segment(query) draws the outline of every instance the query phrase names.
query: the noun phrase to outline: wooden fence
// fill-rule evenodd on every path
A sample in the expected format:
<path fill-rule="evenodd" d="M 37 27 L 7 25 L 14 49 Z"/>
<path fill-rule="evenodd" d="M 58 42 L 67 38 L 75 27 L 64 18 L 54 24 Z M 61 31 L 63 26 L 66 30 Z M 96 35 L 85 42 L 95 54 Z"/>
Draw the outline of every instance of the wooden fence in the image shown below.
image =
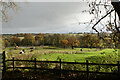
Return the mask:
<path fill-rule="evenodd" d="M 60 73 L 63 71 L 80 72 L 86 73 L 87 79 L 88 80 L 89 76 L 89 73 L 102 74 L 119 74 L 120 72 L 120 67 L 119 60 L 117 64 L 103 64 L 93 63 L 89 63 L 89 62 L 87 59 L 85 63 L 77 62 L 62 62 L 61 59 L 58 61 L 44 61 L 36 60 L 36 58 L 33 59 L 35 60 L 15 60 L 14 57 L 12 59 L 6 60 L 5 57 L 5 52 L 4 50 L 2 56 L 3 54 L 3 62 L 2 60 L 3 66 L 3 72 L 2 70 L 3 74 L 4 75 L 7 69 L 13 69 L 13 71 L 18 68 L 23 69 L 34 69 L 35 71 L 39 69 L 40 70 L 55 70 L 60 71 Z M 117 72 L 103 72 L 89 71 L 89 66 L 91 65 L 106 66 L 117 66 L 118 70 Z M 71 70 L 65 70 L 61 68 L 62 65 L 60 64 L 77 64 L 86 65 L 86 71 Z M 37 62 L 40 63 L 56 63 L 60 65 L 59 68 L 60 69 L 54 69 L 42 68 L 38 68 L 37 66 Z M 28 62 L 32 63 L 30 62 L 34 63 L 34 67 L 19 67 L 15 66 L 15 62 Z M 12 67 L 8 67 L 6 66 L 6 62 L 12 62 Z"/>

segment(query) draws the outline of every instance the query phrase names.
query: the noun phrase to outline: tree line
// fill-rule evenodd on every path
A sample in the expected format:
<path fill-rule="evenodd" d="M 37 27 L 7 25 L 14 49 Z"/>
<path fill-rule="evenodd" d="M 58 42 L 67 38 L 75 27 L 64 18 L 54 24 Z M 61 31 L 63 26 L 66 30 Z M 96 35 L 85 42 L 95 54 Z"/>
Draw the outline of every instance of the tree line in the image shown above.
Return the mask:
<path fill-rule="evenodd" d="M 69 47 L 73 49 L 75 48 L 73 47 L 89 48 L 109 48 L 113 47 L 113 45 L 112 40 L 108 37 L 104 38 L 104 40 L 101 39 L 94 34 L 84 34 L 78 35 L 80 34 L 73 34 L 75 35 L 71 34 L 43 34 L 41 33 L 37 34 L 33 34 L 27 33 L 29 34 L 15 34 L 11 36 L 6 36 L 8 37 L 3 36 L 3 44 L 5 47 L 16 46 L 42 46 L 40 45 L 48 46 L 52 46 L 64 48 L 69 48 Z"/>

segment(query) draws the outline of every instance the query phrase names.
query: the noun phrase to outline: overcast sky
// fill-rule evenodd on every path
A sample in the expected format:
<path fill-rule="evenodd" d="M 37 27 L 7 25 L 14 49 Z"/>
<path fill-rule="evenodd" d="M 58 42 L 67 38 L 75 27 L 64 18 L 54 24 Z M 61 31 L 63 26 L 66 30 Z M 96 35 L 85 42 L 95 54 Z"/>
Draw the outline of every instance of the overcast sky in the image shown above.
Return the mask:
<path fill-rule="evenodd" d="M 60 33 L 77 32 L 90 32 L 91 28 L 89 27 L 85 27 L 88 26 L 83 24 L 79 25 L 78 22 L 86 22 L 90 21 L 91 17 L 86 11 L 86 13 L 82 13 L 83 10 L 88 10 L 89 8 L 87 3 L 85 2 L 30 2 L 26 3 L 24 2 L 20 2 L 18 3 L 17 3 L 20 8 L 16 13 L 9 11 L 9 22 L 5 23 L 3 23 L 2 29 L 2 33 Z"/>

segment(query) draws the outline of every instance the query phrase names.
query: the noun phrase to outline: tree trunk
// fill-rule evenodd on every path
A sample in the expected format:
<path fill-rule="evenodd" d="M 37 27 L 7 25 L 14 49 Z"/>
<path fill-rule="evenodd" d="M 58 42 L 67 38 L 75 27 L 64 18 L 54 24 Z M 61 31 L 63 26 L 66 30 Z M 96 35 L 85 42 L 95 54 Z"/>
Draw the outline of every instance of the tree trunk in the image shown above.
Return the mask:
<path fill-rule="evenodd" d="M 120 1 L 118 2 L 111 2 L 111 3 L 114 8 L 114 9 L 118 15 L 119 19 L 120 22 Z M 120 25 L 118 26 L 116 25 L 118 33 L 119 35 L 120 33 L 119 28 L 118 28 Z M 115 44 L 115 47 L 118 47 L 118 44 Z M 119 38 L 118 42 L 120 39 L 120 37 L 118 35 L 117 37 Z"/>
<path fill-rule="evenodd" d="M 64 50 L 66 48 L 64 45 Z"/>
<path fill-rule="evenodd" d="M 120 19 L 120 2 L 111 2 L 112 5 L 117 13 L 119 17 L 119 21 Z"/>
<path fill-rule="evenodd" d="M 72 49 L 74 49 L 74 46 L 72 46 Z"/>

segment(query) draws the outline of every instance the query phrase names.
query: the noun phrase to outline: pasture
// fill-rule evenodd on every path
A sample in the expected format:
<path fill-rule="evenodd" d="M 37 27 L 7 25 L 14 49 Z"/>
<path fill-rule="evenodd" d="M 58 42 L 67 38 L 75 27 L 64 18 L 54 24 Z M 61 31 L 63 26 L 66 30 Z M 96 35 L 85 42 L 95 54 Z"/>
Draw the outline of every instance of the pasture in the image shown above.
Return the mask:
<path fill-rule="evenodd" d="M 86 62 L 87 59 L 89 61 L 89 63 L 101 63 L 102 64 L 117 64 L 117 62 L 119 58 L 118 58 L 118 55 L 119 55 L 119 49 L 97 49 L 97 48 L 82 48 L 82 51 L 81 51 L 81 48 L 74 48 L 74 49 L 66 48 L 66 49 L 63 49 L 63 48 L 49 47 L 49 46 L 42 46 L 42 47 L 37 47 L 31 52 L 31 50 L 30 47 L 20 47 L 16 50 L 12 47 L 7 48 L 5 50 L 6 51 L 6 57 L 7 59 L 12 59 L 14 57 L 16 61 L 17 59 L 20 60 L 34 60 L 35 57 L 37 60 L 40 60 L 40 61 L 42 60 L 42 61 L 59 61 L 59 59 L 61 59 L 63 63 L 65 61 L 65 62 Z M 94 72 L 118 72 L 118 67 L 117 66 L 104 66 L 102 65 L 100 66 L 100 65 L 89 65 L 89 71 L 94 71 Z M 86 69 L 87 67 L 85 65 L 81 65 L 81 64 L 61 64 L 61 69 L 66 70 L 86 71 Z M 37 62 L 37 68 L 46 68 L 46 69 L 52 69 L 52 70 L 59 69 L 60 68 L 60 65 L 57 63 L 55 64 L 55 63 L 39 63 Z M 14 73 L 15 72 L 15 75 L 18 72 L 22 74 L 17 75 L 18 78 L 28 78 L 28 77 L 30 78 L 29 76 L 31 76 L 31 74 L 30 71 L 33 71 L 28 69 L 21 70 L 21 69 L 15 69 Z M 30 62 L 16 62 L 14 63 L 17 68 L 19 66 L 19 67 L 34 67 L 34 63 L 30 63 Z M 47 70 L 43 71 L 40 70 L 40 71 L 38 72 L 40 75 L 38 75 L 39 77 L 36 78 L 43 78 L 40 75 L 44 74 L 45 76 L 48 71 L 47 78 L 49 77 L 49 78 L 52 78 L 50 76 L 51 75 L 51 72 L 49 72 L 49 70 L 47 71 Z M 77 77 L 78 78 L 78 75 L 79 75 L 79 78 L 81 78 L 81 76 L 87 76 L 84 74 L 82 75 L 82 73 L 76 73 L 75 72 L 74 73 L 69 72 L 67 73 L 68 74 L 72 75 L 71 77 L 73 78 L 73 77 L 76 78 Z M 8 78 L 12 76 L 11 73 L 13 69 L 8 69 L 5 76 L 4 76 Z M 13 65 L 13 61 L 10 62 L 6 62 L 7 64 L 6 64 L 7 67 L 13 67 L 12 65 Z M 54 73 L 54 71 L 52 72 L 52 75 L 54 75 L 55 76 L 55 78 L 59 78 L 59 75 L 60 73 L 56 74 L 56 72 Z M 19 54 L 19 52 L 24 49 L 25 50 L 25 53 Z M 65 77 L 66 76 L 66 73 L 64 74 L 64 73 L 62 73 L 62 76 L 64 76 L 64 78 L 67 78 Z M 32 72 L 33 74 L 32 78 L 37 75 L 35 75 L 36 73 Z M 26 74 L 29 75 L 29 76 L 22 76 L 22 75 L 26 75 Z M 89 75 L 89 78 L 91 77 L 91 75 L 93 76 L 93 74 Z M 94 75 L 95 78 L 97 76 L 97 74 L 96 75 Z M 7 76 L 8 74 L 11 75 L 11 76 Z M 28 71 L 30 74 L 27 73 Z M 102 76 L 102 75 L 99 75 L 99 76 Z M 46 80 L 46 79 L 43 79 L 43 80 Z M 75 75 L 73 76 L 73 74 Z M 109 78 L 107 76 L 106 77 Z"/>
<path fill-rule="evenodd" d="M 13 47 L 4 49 L 6 50 L 6 57 L 9 59 L 13 57 L 15 57 L 15 59 L 21 59 L 28 60 L 32 59 L 37 58 L 37 60 L 43 60 L 56 61 L 60 59 L 62 59 L 62 61 L 75 62 L 73 61 L 80 62 L 86 62 L 84 61 L 89 60 L 91 62 L 107 63 L 116 63 L 117 60 L 118 62 L 118 54 L 119 50 L 118 49 L 114 50 L 116 49 L 104 49 L 90 48 L 73 48 L 75 49 L 65 48 L 67 49 L 52 47 L 46 46 L 44 46 L 40 47 L 36 47 L 31 53 L 29 47 L 21 47 L 16 50 L 15 51 Z M 25 50 L 25 53 L 21 54 L 18 53 L 23 49 Z M 82 49 L 82 51 L 80 50 Z"/>

